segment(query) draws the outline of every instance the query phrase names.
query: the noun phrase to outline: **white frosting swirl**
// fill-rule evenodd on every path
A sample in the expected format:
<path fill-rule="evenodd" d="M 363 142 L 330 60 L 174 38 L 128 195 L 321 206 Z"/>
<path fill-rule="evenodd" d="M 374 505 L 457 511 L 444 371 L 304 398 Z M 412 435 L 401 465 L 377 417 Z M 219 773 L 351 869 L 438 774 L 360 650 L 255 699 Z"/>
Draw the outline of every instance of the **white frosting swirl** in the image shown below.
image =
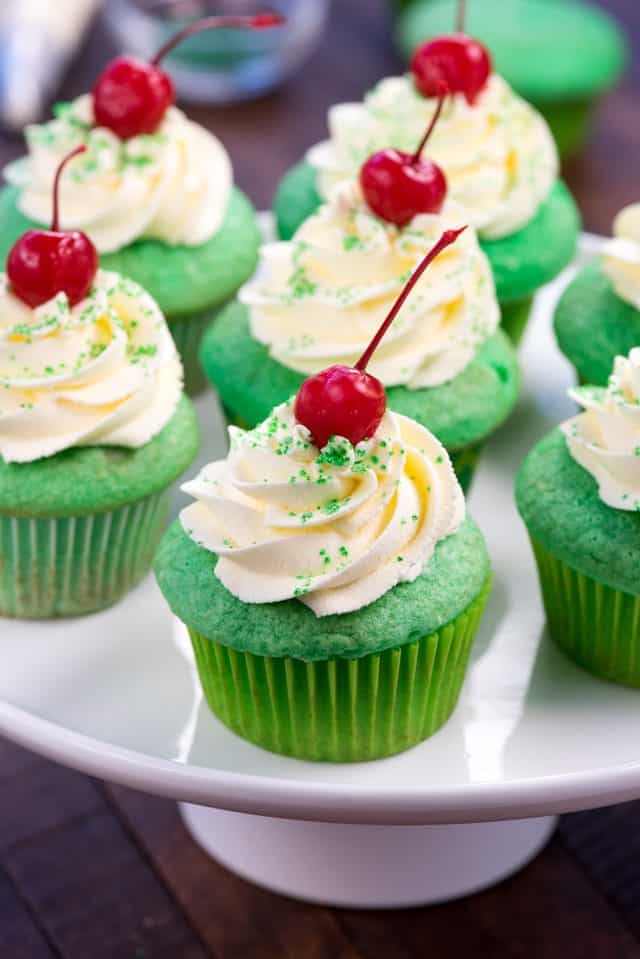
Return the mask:
<path fill-rule="evenodd" d="M 61 179 L 61 223 L 63 228 L 80 229 L 87 233 L 101 254 L 116 251 L 141 238 L 153 238 L 171 245 L 199 245 L 209 240 L 222 227 L 232 189 L 232 169 L 227 153 L 218 139 L 205 129 L 190 121 L 175 107 L 170 107 L 157 133 L 121 140 L 110 130 L 93 126 L 93 102 L 89 94 L 58 108 L 58 117 L 46 124 L 26 127 L 29 155 L 5 168 L 5 178 L 20 189 L 19 208 L 27 217 L 47 225 L 52 216 L 52 190 L 55 173 L 62 158 L 76 146 L 84 142 L 89 150 L 70 162 Z"/>
<path fill-rule="evenodd" d="M 598 485 L 600 500 L 613 508 L 631 511 L 640 510 L 640 348 L 634 348 L 627 357 L 617 356 L 607 389 L 589 386 L 572 389 L 569 395 L 581 405 L 585 411 L 562 425 L 571 457 L 594 477 Z"/>
<path fill-rule="evenodd" d="M 426 567 L 438 542 L 456 531 L 465 517 L 464 499 L 446 452 L 432 434 L 410 419 L 387 411 L 375 436 L 354 448 L 345 438 L 334 437 L 320 454 L 311 442 L 308 430 L 295 422 L 292 400 L 276 408 L 265 422 L 250 432 L 230 427 L 231 447 L 228 459 L 208 465 L 197 478 L 182 488 L 197 500 L 180 514 L 183 528 L 198 545 L 217 554 L 216 577 L 234 596 L 246 603 L 270 603 L 297 597 L 319 616 L 345 613 L 367 606 L 402 581 L 414 581 Z"/>
<path fill-rule="evenodd" d="M 619 297 L 640 310 L 640 204 L 635 204 L 622 209 L 614 221 L 613 230 L 614 238 L 605 245 L 604 252 L 603 267 Z"/>
<path fill-rule="evenodd" d="M 331 200 L 301 226 L 292 242 L 270 244 L 262 248 L 263 270 L 240 292 L 240 300 L 250 307 L 252 337 L 269 346 L 271 354 L 279 363 L 305 374 L 314 373 L 335 363 L 354 366 L 417 266 L 446 229 L 464 226 L 463 213 L 451 203 L 438 215 L 418 215 L 402 230 L 377 218 L 368 208 L 356 183 L 345 183 L 335 188 Z M 410 295 L 369 364 L 369 371 L 387 386 L 405 385 L 412 389 L 431 387 L 451 380 L 467 366 L 483 342 L 497 329 L 500 317 L 490 265 L 472 230 L 466 230 L 455 243 L 438 256 Z"/>
<path fill-rule="evenodd" d="M 13 296 L 6 275 L 0 275 L 0 456 L 6 463 L 34 461 L 72 447 L 103 445 L 137 448 L 146 444 L 163 429 L 175 411 L 182 389 L 182 368 L 170 333 L 158 305 L 140 286 L 113 273 L 99 271 L 89 297 L 71 309 L 64 292 L 35 310 Z"/>
<path fill-rule="evenodd" d="M 450 198 L 463 208 L 465 221 L 475 227 L 483 238 L 491 239 L 508 235 L 525 226 L 535 215 L 548 196 L 558 174 L 559 164 L 555 143 L 544 119 L 525 101 L 514 93 L 503 79 L 494 74 L 474 104 L 470 105 L 461 93 L 446 99 L 442 114 L 425 150 L 425 155 L 440 165 L 446 174 Z M 416 149 L 436 109 L 438 99 L 421 96 L 410 75 L 383 79 L 361 102 L 340 104 L 331 108 L 328 119 L 330 139 L 310 150 L 307 159 L 319 170 L 319 190 L 326 199 L 336 182 L 357 177 L 362 163 L 373 153 L 390 146 L 411 153 Z"/>

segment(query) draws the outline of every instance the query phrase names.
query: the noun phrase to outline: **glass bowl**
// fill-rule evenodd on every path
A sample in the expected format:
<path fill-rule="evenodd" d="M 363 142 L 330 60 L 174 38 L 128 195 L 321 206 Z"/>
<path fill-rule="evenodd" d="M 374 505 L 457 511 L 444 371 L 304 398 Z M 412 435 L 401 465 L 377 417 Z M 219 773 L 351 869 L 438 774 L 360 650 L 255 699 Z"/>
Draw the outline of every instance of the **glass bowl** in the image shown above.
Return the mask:
<path fill-rule="evenodd" d="M 165 42 L 185 25 L 202 16 L 215 15 L 248 15 L 261 12 L 279 13 L 287 19 L 283 26 L 259 31 L 231 28 L 207 31 L 186 40 L 166 58 L 165 64 L 170 71 L 179 96 L 191 102 L 222 104 L 255 97 L 274 89 L 299 68 L 320 40 L 327 21 L 330 0 L 269 0 L 263 4 L 258 0 L 223 0 L 213 3 L 201 0 L 109 0 L 104 9 L 108 24 L 119 46 L 127 53 L 150 59 Z"/>

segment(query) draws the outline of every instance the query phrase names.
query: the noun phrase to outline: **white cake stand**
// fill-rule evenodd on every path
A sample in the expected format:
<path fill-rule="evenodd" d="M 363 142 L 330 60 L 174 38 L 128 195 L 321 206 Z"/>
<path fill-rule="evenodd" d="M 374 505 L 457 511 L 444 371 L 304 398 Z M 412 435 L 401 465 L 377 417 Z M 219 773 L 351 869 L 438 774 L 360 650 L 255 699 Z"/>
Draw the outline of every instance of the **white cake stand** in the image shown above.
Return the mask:
<path fill-rule="evenodd" d="M 494 565 L 495 586 L 476 644 L 459 707 L 446 727 L 425 744 L 395 758 L 358 765 L 313 764 L 281 757 L 256 748 L 222 727 L 202 702 L 186 631 L 171 618 L 151 578 L 111 611 L 84 619 L 39 624 L 2 620 L 3 669 L 0 675 L 0 732 L 37 752 L 90 774 L 179 800 L 187 827 L 202 846 L 229 868 L 271 889 L 312 901 L 349 906 L 387 907 L 436 902 L 467 894 L 500 880 L 527 862 L 547 841 L 558 813 L 623 801 L 640 796 L 640 694 L 594 679 L 568 662 L 547 640 L 531 552 L 513 504 L 513 475 L 529 446 L 573 409 L 564 394 L 572 374 L 553 343 L 549 313 L 564 279 L 542 294 L 522 352 L 524 387 L 519 409 L 486 451 L 470 500 L 471 509 L 485 531 Z M 224 433 L 212 395 L 198 401 L 204 422 L 203 461 L 224 454 Z M 597 249 L 597 239 L 583 238 L 582 255 Z"/>

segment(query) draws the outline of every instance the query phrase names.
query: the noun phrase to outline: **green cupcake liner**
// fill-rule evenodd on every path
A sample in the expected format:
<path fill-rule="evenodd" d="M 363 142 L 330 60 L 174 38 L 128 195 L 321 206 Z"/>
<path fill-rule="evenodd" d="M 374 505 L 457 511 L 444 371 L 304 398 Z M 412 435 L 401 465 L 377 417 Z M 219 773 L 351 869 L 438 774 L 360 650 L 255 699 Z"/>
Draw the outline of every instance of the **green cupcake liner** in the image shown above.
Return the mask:
<path fill-rule="evenodd" d="M 199 359 L 199 351 L 201 340 L 209 326 L 226 305 L 226 302 L 205 310 L 176 317 L 168 317 L 169 327 L 183 364 L 185 393 L 190 396 L 196 396 L 207 388 L 208 383 Z"/>
<path fill-rule="evenodd" d="M 640 597 L 605 585 L 579 573 L 552 555 L 540 544 L 532 539 L 550 634 L 557 646 L 575 663 L 597 676 L 619 684 L 640 688 Z"/>
<path fill-rule="evenodd" d="M 385 757 L 407 750 L 432 735 L 449 719 L 457 703 L 477 627 L 490 590 L 489 578 L 480 594 L 468 608 L 442 629 L 413 643 L 356 659 L 339 658 L 310 662 L 287 658 L 262 657 L 238 651 L 190 630 L 199 675 L 209 708 L 226 726 L 245 739 L 272 752 L 314 761 L 355 762 Z"/>
<path fill-rule="evenodd" d="M 130 590 L 146 575 L 166 526 L 169 498 L 168 490 L 112 511 L 65 518 L 31 518 L 0 516 L 0 615 L 28 619 L 41 619 L 82 615 L 108 607 Z"/>
<path fill-rule="evenodd" d="M 528 323 L 534 299 L 533 297 L 523 297 L 525 298 L 500 303 L 501 317 L 501 326 L 512 342 L 517 347 L 521 341 Z"/>

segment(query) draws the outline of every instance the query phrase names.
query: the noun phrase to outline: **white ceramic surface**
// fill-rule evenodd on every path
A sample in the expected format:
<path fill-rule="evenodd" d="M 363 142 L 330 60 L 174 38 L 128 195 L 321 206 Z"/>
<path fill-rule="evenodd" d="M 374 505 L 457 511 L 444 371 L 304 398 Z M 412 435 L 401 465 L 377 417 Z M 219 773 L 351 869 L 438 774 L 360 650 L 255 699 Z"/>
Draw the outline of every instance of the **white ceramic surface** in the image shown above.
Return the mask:
<path fill-rule="evenodd" d="M 194 839 L 223 866 L 271 891 L 313 903 L 350 908 L 402 908 L 435 904 L 473 894 L 502 880 L 525 866 L 547 844 L 557 820 L 553 817 L 458 825 L 386 826 L 302 822 L 236 813 L 183 803 L 181 810 L 185 824 Z"/>
<path fill-rule="evenodd" d="M 268 816 L 363 824 L 422 824 L 476 822 L 545 815 L 640 797 L 640 694 L 593 679 L 565 660 L 547 640 L 531 552 L 512 501 L 513 475 L 529 446 L 572 409 L 564 394 L 571 377 L 550 333 L 550 314 L 559 284 L 542 294 L 522 351 L 524 393 L 514 417 L 489 444 L 471 495 L 470 507 L 486 534 L 496 573 L 493 593 L 478 637 L 460 705 L 450 723 L 430 741 L 402 755 L 382 761 L 356 765 L 312 764 L 280 757 L 258 749 L 227 731 L 203 706 L 185 630 L 172 620 L 151 578 L 113 610 L 76 621 L 39 624 L 1 620 L 0 733 L 61 762 L 96 775 L 184 801 Z M 225 449 L 219 414 L 211 394 L 198 401 L 204 424 L 203 460 Z M 595 249 L 598 241 L 586 238 L 582 253 Z"/>

